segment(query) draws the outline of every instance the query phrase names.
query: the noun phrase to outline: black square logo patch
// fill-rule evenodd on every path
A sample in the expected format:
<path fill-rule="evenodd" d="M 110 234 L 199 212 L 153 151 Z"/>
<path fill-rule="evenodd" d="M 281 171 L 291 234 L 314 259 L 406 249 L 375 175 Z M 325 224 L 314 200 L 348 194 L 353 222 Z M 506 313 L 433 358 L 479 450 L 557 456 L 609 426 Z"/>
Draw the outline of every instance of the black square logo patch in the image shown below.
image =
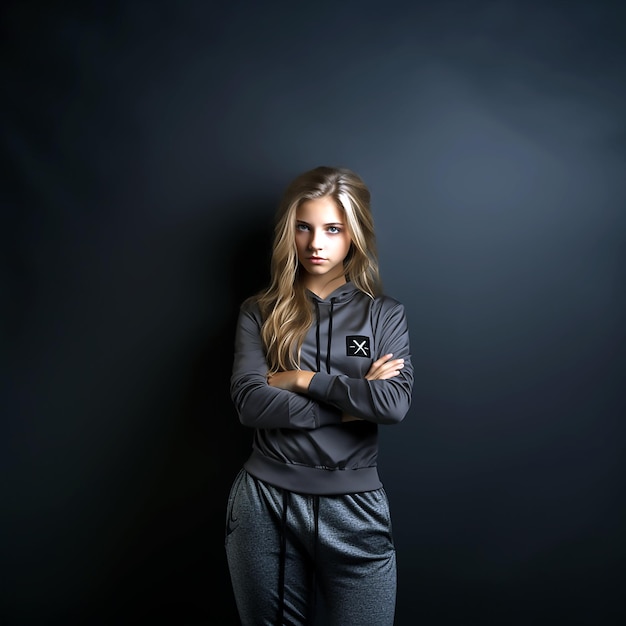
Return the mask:
<path fill-rule="evenodd" d="M 370 342 L 369 337 L 358 335 L 351 335 L 346 337 L 346 352 L 347 356 L 351 356 L 370 357 Z"/>

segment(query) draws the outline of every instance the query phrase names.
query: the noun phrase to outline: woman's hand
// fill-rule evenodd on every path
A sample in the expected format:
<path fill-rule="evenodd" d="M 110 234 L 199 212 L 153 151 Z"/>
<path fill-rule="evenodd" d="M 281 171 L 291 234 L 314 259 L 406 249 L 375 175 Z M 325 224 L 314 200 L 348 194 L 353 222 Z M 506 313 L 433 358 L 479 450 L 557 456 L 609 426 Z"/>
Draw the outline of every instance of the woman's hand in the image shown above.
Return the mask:
<path fill-rule="evenodd" d="M 385 355 L 373 362 L 367 374 L 365 375 L 365 379 L 370 380 L 385 380 L 397 375 L 404 366 L 404 359 L 392 359 L 393 355 L 390 353 Z"/>

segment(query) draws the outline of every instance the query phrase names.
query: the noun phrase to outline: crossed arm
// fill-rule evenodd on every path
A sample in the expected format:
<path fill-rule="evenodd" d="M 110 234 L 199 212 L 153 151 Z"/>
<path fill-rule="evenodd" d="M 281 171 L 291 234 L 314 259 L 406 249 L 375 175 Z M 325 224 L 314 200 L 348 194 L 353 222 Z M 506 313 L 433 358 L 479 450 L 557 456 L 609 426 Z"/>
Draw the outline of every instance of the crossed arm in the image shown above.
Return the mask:
<path fill-rule="evenodd" d="M 267 381 L 270 386 L 298 393 L 306 394 L 315 372 L 304 370 L 290 370 L 268 375 Z M 367 380 L 385 380 L 398 375 L 400 370 L 404 367 L 404 359 L 393 359 L 393 354 L 390 353 L 385 355 L 373 362 L 364 378 Z M 350 415 L 344 414 L 341 421 L 346 422 L 361 419 Z"/>

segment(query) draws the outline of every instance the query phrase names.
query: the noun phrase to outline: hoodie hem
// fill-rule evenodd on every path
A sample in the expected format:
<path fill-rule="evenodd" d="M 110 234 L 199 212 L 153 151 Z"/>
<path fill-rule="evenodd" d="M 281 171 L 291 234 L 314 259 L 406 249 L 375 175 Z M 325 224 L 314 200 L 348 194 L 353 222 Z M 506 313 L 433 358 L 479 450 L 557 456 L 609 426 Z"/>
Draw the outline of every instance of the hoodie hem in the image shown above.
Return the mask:
<path fill-rule="evenodd" d="M 297 493 L 317 495 L 339 495 L 377 490 L 382 487 L 376 466 L 354 469 L 333 469 L 319 468 L 282 462 L 268 458 L 254 449 L 244 465 L 246 471 L 257 478 L 275 486 Z"/>

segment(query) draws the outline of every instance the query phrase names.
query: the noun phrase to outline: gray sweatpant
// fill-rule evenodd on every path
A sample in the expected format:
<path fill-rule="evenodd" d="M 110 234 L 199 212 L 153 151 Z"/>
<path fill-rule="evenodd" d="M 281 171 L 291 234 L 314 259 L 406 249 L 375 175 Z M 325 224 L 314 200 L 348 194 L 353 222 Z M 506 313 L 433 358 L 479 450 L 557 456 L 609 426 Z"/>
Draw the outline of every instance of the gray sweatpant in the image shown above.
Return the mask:
<path fill-rule="evenodd" d="M 396 594 L 396 563 L 388 501 L 384 489 L 347 495 L 325 496 L 298 494 L 274 487 L 255 478 L 242 469 L 232 485 L 227 508 L 225 546 L 233 590 L 242 626 L 272 626 L 316 624 L 327 626 L 393 626 Z"/>

